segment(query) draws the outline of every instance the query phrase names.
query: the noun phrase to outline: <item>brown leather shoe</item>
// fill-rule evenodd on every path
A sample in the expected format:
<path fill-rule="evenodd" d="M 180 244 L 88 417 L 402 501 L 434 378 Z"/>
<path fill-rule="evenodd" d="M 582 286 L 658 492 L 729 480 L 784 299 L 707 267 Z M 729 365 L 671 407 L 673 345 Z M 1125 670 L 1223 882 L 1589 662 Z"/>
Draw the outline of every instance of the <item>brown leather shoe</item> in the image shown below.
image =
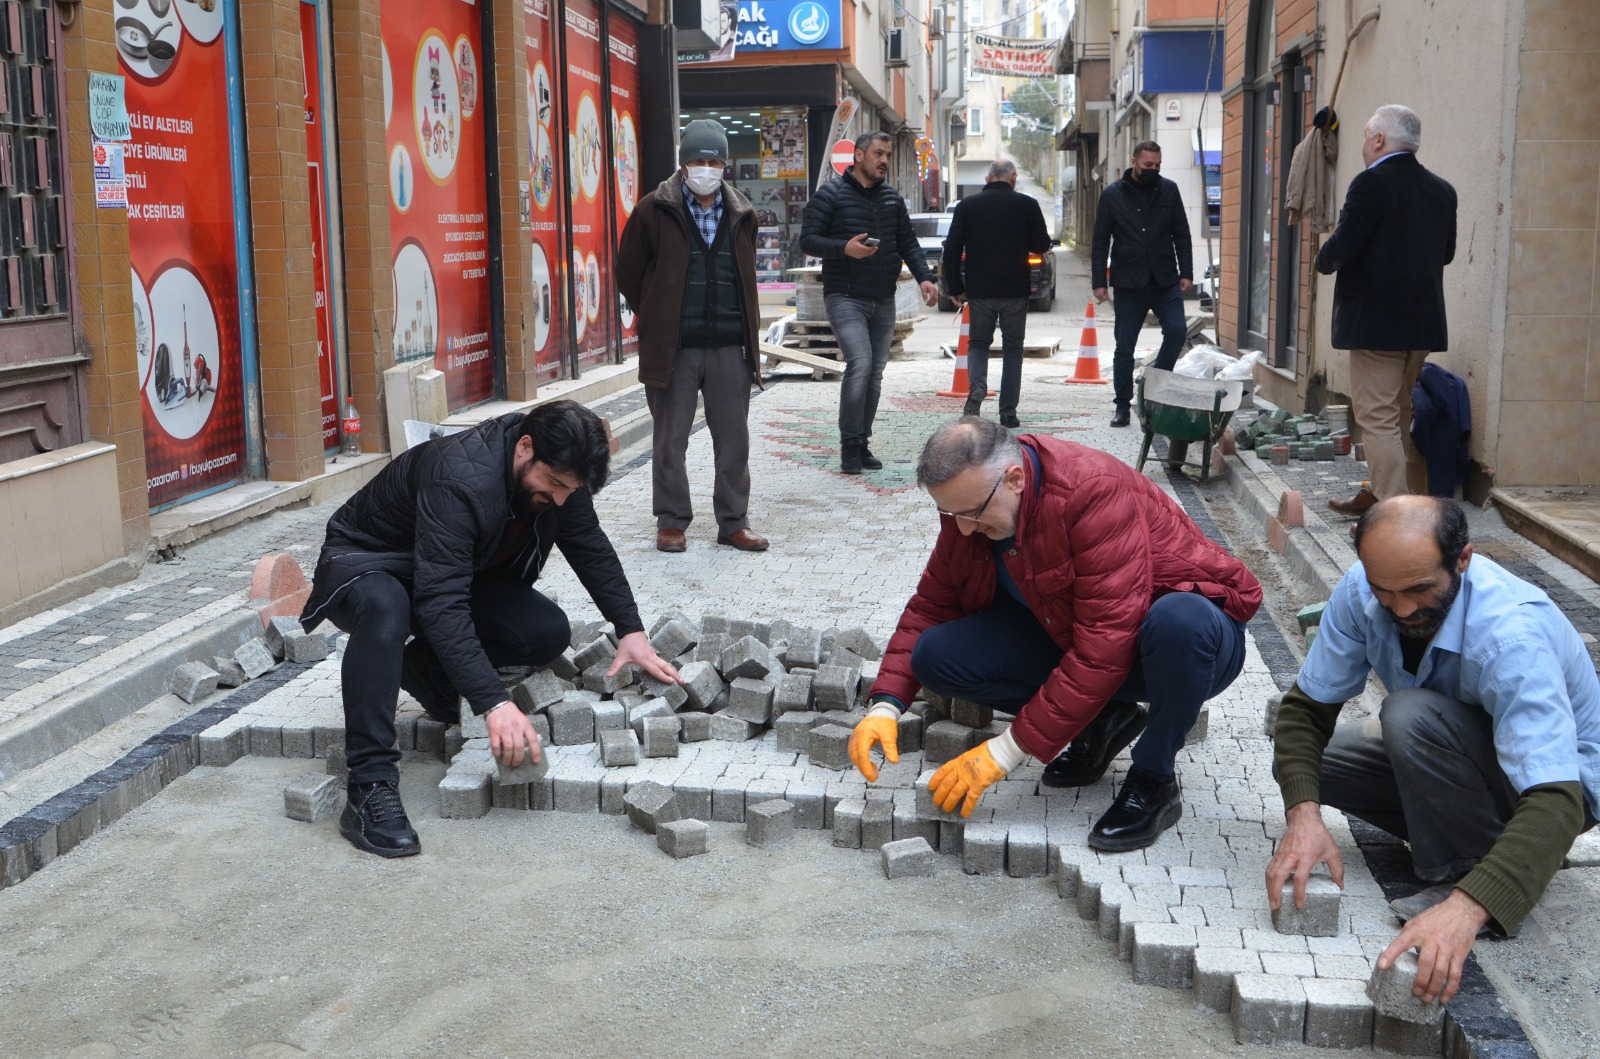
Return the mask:
<path fill-rule="evenodd" d="M 1363 487 L 1350 500 L 1330 499 L 1327 504 L 1334 512 L 1351 517 L 1359 517 L 1379 502 L 1377 497 L 1367 488 Z"/>
<path fill-rule="evenodd" d="M 665 552 L 680 553 L 686 550 L 685 530 L 662 528 L 657 530 L 656 546 L 659 551 Z"/>
<path fill-rule="evenodd" d="M 743 551 L 765 551 L 769 546 L 769 541 L 765 538 L 744 527 L 732 534 L 719 534 L 717 539 L 719 544 L 728 545 Z"/>

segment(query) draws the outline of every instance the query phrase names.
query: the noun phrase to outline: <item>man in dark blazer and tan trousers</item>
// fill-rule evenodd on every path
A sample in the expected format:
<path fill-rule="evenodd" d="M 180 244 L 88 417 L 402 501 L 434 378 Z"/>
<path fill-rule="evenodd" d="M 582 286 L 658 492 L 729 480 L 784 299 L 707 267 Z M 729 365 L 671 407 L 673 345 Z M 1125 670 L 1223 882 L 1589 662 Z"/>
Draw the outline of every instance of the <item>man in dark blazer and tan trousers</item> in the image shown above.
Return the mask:
<path fill-rule="evenodd" d="M 1350 499 L 1331 499 L 1328 506 L 1342 515 L 1359 516 L 1379 501 L 1398 495 L 1427 492 L 1425 467 L 1409 436 L 1412 388 L 1428 353 L 1448 348 L 1443 270 L 1455 253 L 1457 195 L 1449 183 L 1424 168 L 1414 155 L 1420 146 L 1421 126 L 1418 114 L 1403 105 L 1380 106 L 1365 126 L 1361 153 L 1367 168 L 1350 182 L 1337 227 L 1317 254 L 1316 267 L 1321 274 L 1337 274 L 1332 314 L 1332 347 L 1349 350 L 1352 410 L 1365 447 L 1371 484 Z"/>

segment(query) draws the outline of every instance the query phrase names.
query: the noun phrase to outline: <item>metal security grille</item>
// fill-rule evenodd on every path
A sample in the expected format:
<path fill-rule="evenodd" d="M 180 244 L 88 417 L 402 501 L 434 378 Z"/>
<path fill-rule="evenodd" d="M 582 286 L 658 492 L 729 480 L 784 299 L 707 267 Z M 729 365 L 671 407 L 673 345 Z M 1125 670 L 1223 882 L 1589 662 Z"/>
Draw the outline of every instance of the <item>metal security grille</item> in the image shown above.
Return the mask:
<path fill-rule="evenodd" d="M 63 250 L 66 233 L 66 200 L 61 192 L 60 116 L 53 0 L 0 0 L 0 320 L 58 316 L 66 313 L 67 257 Z"/>

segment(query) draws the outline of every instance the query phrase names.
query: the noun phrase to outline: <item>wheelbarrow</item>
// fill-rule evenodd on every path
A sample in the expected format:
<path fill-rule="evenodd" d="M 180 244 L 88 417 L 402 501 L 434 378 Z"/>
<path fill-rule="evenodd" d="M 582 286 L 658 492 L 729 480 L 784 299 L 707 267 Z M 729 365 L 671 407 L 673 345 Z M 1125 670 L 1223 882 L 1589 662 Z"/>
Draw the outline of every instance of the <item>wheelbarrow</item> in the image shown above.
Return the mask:
<path fill-rule="evenodd" d="M 1243 384 L 1240 380 L 1206 380 L 1177 375 L 1167 370 L 1148 368 L 1139 380 L 1137 392 L 1137 413 L 1144 435 L 1136 468 L 1142 472 L 1156 434 L 1167 437 L 1172 444 L 1187 447 L 1188 442 L 1203 442 L 1200 482 L 1208 482 L 1211 468 L 1211 449 L 1221 436 L 1242 400 Z"/>

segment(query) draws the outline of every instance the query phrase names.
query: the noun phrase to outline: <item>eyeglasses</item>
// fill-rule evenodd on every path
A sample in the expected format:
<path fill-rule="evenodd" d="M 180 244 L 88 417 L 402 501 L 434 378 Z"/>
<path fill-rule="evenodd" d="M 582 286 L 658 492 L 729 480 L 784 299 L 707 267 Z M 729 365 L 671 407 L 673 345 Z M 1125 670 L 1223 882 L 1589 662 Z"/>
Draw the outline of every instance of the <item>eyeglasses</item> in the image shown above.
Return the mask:
<path fill-rule="evenodd" d="M 958 520 L 977 522 L 981 520 L 983 514 L 1005 476 L 1004 471 L 996 480 L 984 502 L 971 514 L 953 512 L 942 509 L 936 509 L 938 513 Z"/>

